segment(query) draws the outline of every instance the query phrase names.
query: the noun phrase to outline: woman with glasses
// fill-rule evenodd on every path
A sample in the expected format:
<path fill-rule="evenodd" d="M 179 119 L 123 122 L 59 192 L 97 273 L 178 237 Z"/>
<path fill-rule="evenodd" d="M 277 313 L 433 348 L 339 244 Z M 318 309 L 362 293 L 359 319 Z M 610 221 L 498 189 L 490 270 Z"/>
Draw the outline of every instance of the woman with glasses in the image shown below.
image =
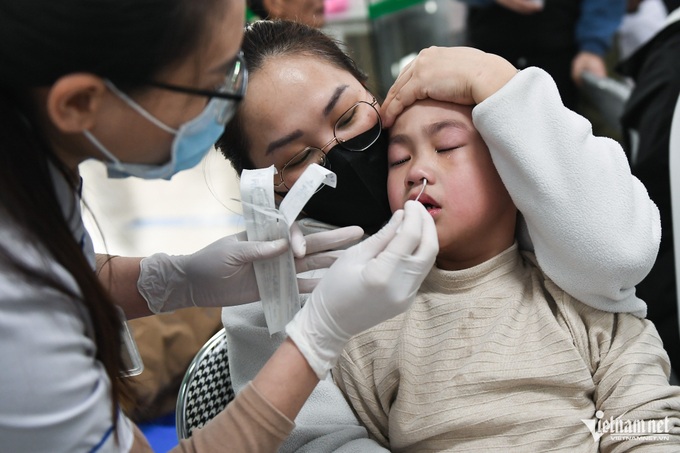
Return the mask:
<path fill-rule="evenodd" d="M 273 185 L 280 201 L 309 164 L 318 163 L 337 173 L 337 188 L 323 187 L 305 207 L 301 224 L 313 231 L 348 225 L 360 225 L 368 232 L 376 230 L 389 216 L 387 200 L 387 132 L 378 133 L 378 127 L 392 124 L 396 115 L 415 100 L 429 97 L 448 102 L 477 104 L 494 94 L 497 104 L 512 95 L 501 76 L 486 68 L 475 51 L 436 48 L 424 50 L 402 73 L 390 91 L 382 110 L 365 86 L 366 77 L 332 39 L 314 29 L 290 22 L 260 21 L 247 27 L 242 48 L 249 71 L 249 93 L 216 145 L 237 170 L 276 166 Z M 492 150 L 492 156 L 504 183 L 524 217 L 518 235 L 521 248 L 532 249 L 545 272 L 575 297 L 598 309 L 645 316 L 646 304 L 635 296 L 635 286 L 653 265 L 660 235 L 658 211 L 637 179 L 632 177 L 620 145 L 611 140 L 582 133 L 584 119 L 562 108 L 544 117 L 531 112 L 543 112 L 538 106 L 525 105 L 517 96 L 511 97 L 513 120 L 493 111 L 486 114 L 482 135 Z M 358 451 L 385 451 L 370 440 L 331 381 L 322 381 L 298 418 L 295 432 L 285 443 L 282 451 L 332 451 L 341 447 Z M 224 308 L 222 317 L 227 333 L 232 384 L 237 392 L 251 379 L 284 337 L 269 336 L 261 308 L 256 304 Z M 578 152 L 578 159 L 564 158 Z"/>
<path fill-rule="evenodd" d="M 259 300 L 252 261 L 279 255 L 289 248 L 287 241 L 247 242 L 237 236 L 226 237 L 187 257 L 156 254 L 146 258 L 96 256 L 81 218 L 79 163 L 91 158 L 104 162 L 111 177 L 167 178 L 198 163 L 220 135 L 246 91 L 249 75 L 239 51 L 244 25 L 244 3 L 237 0 L 61 0 L 0 1 L 0 277 L 0 450 L 16 452 L 106 452 L 149 451 L 148 443 L 126 415 L 126 376 L 140 369 L 123 320 L 193 306 L 221 306 Z M 274 451 L 295 424 L 291 421 L 320 378 L 310 364 L 321 357 L 331 365 L 350 336 L 406 310 L 437 251 L 433 222 L 422 207 L 415 202 L 392 217 L 392 221 L 373 238 L 350 249 L 328 271 L 336 277 L 325 283 L 301 286 L 301 292 L 311 292 L 310 301 L 289 326 L 290 339 L 284 342 L 262 371 L 228 408 L 178 447 L 175 451 Z M 292 241 L 304 269 L 330 266 L 338 254 L 318 252 L 356 240 L 358 228 Z M 381 282 L 364 282 L 363 271 L 381 276 Z M 343 287 L 332 284 L 342 278 Z"/>

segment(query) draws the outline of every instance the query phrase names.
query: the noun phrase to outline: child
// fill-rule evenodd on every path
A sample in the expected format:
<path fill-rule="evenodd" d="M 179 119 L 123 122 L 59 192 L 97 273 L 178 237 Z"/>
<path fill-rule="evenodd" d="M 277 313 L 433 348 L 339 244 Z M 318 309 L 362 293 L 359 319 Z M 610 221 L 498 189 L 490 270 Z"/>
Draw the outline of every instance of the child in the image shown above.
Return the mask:
<path fill-rule="evenodd" d="M 606 313 L 586 305 L 567 294 L 543 273 L 532 253 L 519 251 L 514 235 L 518 211 L 476 126 L 486 126 L 484 114 L 491 109 L 506 109 L 520 95 L 528 106 L 538 100 L 535 115 L 545 115 L 545 122 L 558 117 L 556 111 L 567 121 L 574 120 L 576 137 L 581 127 L 576 115 L 562 107 L 554 83 L 544 71 L 532 67 L 515 76 L 499 90 L 503 104 L 493 97 L 475 108 L 427 99 L 415 102 L 399 115 L 390 131 L 388 192 L 391 209 L 398 209 L 408 200 L 419 199 L 435 219 L 440 247 L 436 265 L 425 280 L 411 310 L 352 338 L 332 374 L 368 433 L 390 451 L 607 451 L 641 445 L 666 451 L 680 449 L 680 388 L 668 385 L 669 369 L 668 357 L 652 323 L 629 314 Z M 644 431 L 631 431 L 635 426 L 644 425 Z"/>

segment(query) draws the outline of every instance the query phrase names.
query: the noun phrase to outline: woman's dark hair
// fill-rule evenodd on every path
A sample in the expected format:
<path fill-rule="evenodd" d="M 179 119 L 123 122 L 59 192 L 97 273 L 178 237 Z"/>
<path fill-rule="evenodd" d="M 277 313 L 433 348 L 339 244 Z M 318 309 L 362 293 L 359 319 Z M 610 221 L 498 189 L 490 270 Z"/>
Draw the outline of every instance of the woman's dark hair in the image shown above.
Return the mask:
<path fill-rule="evenodd" d="M 290 55 L 302 55 L 323 60 L 340 69 L 348 71 L 362 84 L 366 83 L 367 77 L 358 67 L 354 61 L 340 48 L 341 44 L 315 28 L 295 22 L 283 20 L 261 20 L 246 27 L 242 48 L 247 67 L 251 78 L 259 71 L 269 58 Z M 216 143 L 216 147 L 230 162 L 239 175 L 245 169 L 253 169 L 254 165 L 249 156 L 250 145 L 244 131 L 243 107 L 237 110 L 234 117 L 227 125 L 223 134 Z"/>
<path fill-rule="evenodd" d="M 212 17 L 225 11 L 217 0 L 0 0 L 0 153 L 0 216 L 65 269 L 76 281 L 79 290 L 74 291 L 46 271 L 37 270 L 11 254 L 6 244 L 0 244 L 0 261 L 3 268 L 27 281 L 47 285 L 62 293 L 81 301 L 86 308 L 93 326 L 98 358 L 104 366 L 112 382 L 113 424 L 124 386 L 119 379 L 122 364 L 120 326 L 115 307 L 72 234 L 59 204 L 50 172 L 50 166 L 61 172 L 75 192 L 79 182 L 56 156 L 38 121 L 39 107 L 32 96 L 34 88 L 50 86 L 61 77 L 76 72 L 91 73 L 111 80 L 124 89 L 141 88 L 161 72 L 186 59 L 201 46 Z"/>

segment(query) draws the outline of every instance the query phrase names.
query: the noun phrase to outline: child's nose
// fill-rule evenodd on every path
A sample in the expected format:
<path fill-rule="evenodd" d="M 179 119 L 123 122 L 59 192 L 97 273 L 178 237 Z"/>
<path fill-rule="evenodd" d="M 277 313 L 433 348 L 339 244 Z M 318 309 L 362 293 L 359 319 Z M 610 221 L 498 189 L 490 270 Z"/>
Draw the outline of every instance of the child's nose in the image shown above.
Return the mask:
<path fill-rule="evenodd" d="M 427 180 L 428 184 L 432 184 L 435 181 L 433 169 L 430 164 L 423 159 L 413 159 L 413 162 L 406 177 L 405 184 L 407 188 L 409 188 L 423 184 L 423 180 Z"/>

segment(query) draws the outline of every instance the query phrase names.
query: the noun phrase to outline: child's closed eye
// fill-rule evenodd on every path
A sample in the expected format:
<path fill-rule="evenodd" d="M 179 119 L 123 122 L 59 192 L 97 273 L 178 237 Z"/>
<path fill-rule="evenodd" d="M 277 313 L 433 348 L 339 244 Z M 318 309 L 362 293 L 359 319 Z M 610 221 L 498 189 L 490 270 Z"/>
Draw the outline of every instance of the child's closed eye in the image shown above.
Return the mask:
<path fill-rule="evenodd" d="M 405 163 L 410 160 L 410 157 L 405 157 L 400 159 L 388 163 L 390 168 L 396 167 L 400 165 Z"/>
<path fill-rule="evenodd" d="M 457 146 L 444 147 L 435 149 L 436 154 L 437 153 L 440 153 L 449 152 L 457 149 L 462 147 L 462 145 L 455 145 Z"/>

